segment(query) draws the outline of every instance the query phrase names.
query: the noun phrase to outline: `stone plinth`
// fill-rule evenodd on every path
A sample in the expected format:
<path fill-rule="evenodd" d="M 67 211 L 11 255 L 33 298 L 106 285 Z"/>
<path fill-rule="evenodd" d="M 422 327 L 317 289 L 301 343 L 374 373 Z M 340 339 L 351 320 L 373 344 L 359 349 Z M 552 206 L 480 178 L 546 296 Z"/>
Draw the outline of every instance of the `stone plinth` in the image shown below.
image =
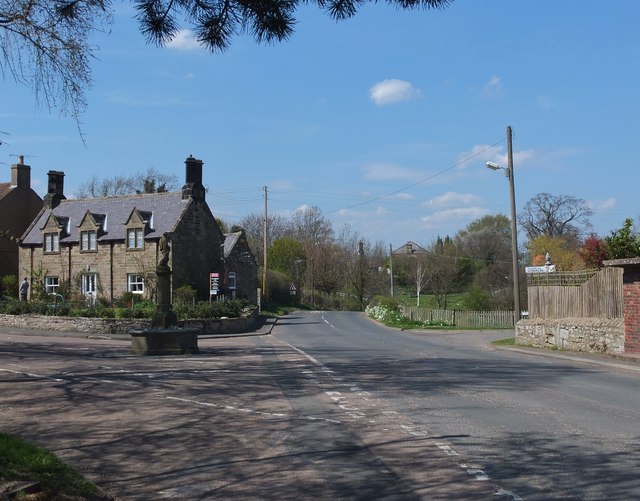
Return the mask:
<path fill-rule="evenodd" d="M 157 294 L 155 311 L 151 324 L 151 329 L 145 330 L 130 330 L 131 340 L 131 353 L 139 355 L 161 355 L 194 354 L 199 353 L 198 344 L 198 335 L 201 331 L 197 328 L 181 328 L 177 326 L 177 319 L 171 307 L 171 293 L 170 284 L 172 272 L 167 264 L 170 249 L 168 237 L 165 232 L 160 245 L 163 256 L 156 269 L 157 283 Z"/>
<path fill-rule="evenodd" d="M 195 354 L 199 353 L 198 344 L 198 336 L 201 330 L 197 328 L 175 328 L 171 329 L 143 330 L 133 330 L 128 333 L 131 335 L 131 353 L 138 355 L 164 355 Z"/>

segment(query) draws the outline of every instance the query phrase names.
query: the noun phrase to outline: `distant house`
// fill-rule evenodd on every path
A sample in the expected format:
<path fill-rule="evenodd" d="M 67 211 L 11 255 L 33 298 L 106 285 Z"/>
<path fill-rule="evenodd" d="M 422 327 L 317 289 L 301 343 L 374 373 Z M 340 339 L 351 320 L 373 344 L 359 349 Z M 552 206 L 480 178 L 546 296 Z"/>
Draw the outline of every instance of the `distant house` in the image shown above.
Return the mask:
<path fill-rule="evenodd" d="M 160 238 L 166 233 L 170 238 L 171 250 L 168 263 L 172 271 L 172 291 L 184 285 L 195 287 L 201 299 L 209 297 L 211 273 L 218 274 L 221 294 L 257 301 L 257 266 L 249 248 L 243 247 L 237 234 L 224 236 L 205 200 L 205 189 L 202 183 L 202 161 L 189 156 L 185 161 L 186 169 L 185 184 L 179 193 L 155 193 L 92 199 L 66 199 L 63 192 L 64 172 L 49 171 L 49 185 L 43 208 L 31 225 L 20 243 L 20 264 L 34 276 L 41 276 L 46 292 L 72 292 L 93 299 L 100 296 L 112 302 L 126 291 L 151 297 L 155 289 L 155 269 L 160 257 Z"/>
<path fill-rule="evenodd" d="M 428 252 L 426 249 L 412 241 L 407 241 L 404 245 L 395 250 L 393 250 L 392 254 L 398 256 L 403 256 L 416 255 L 427 254 Z"/>
<path fill-rule="evenodd" d="M 18 241 L 41 209 L 43 205 L 43 201 L 31 187 L 31 181 L 30 166 L 24 164 L 24 157 L 20 156 L 18 163 L 11 166 L 11 181 L 6 183 L 0 183 L 0 276 L 11 275 L 15 276 L 22 275 L 22 270 L 19 269 L 19 250 Z"/>

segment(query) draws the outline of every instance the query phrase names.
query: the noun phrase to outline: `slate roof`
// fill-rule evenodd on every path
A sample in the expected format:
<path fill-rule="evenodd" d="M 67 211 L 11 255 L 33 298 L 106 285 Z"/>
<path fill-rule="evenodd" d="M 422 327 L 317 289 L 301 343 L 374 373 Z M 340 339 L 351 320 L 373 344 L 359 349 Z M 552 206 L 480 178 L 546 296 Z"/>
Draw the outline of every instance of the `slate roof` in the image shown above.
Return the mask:
<path fill-rule="evenodd" d="M 424 254 L 428 252 L 425 248 L 411 241 L 407 241 L 404 245 L 393 251 L 393 255 L 400 255 L 404 254 L 405 255 Z"/>
<path fill-rule="evenodd" d="M 224 240 L 224 259 L 228 258 L 232 251 L 242 234 L 242 232 L 236 232 L 232 233 L 228 233 L 224 234 L 225 239 Z"/>
<path fill-rule="evenodd" d="M 99 242 L 125 240 L 126 232 L 125 224 L 128 220 L 134 208 L 141 212 L 151 214 L 150 231 L 145 235 L 145 240 L 160 238 L 164 232 L 172 232 L 181 219 L 191 200 L 182 198 L 182 192 L 173 192 L 169 193 L 160 193 L 133 195 L 118 197 L 62 200 L 58 206 L 52 210 L 44 207 L 24 235 L 22 243 L 26 245 L 41 245 L 43 241 L 42 229 L 52 213 L 63 223 L 68 217 L 68 226 L 69 234 L 60 239 L 60 243 L 79 242 L 79 225 L 88 211 L 97 216 L 97 221 L 102 221 L 104 233 L 98 238 Z"/>
<path fill-rule="evenodd" d="M 8 194 L 11 190 L 12 184 L 9 182 L 5 183 L 0 183 L 0 199 L 1 199 Z"/>

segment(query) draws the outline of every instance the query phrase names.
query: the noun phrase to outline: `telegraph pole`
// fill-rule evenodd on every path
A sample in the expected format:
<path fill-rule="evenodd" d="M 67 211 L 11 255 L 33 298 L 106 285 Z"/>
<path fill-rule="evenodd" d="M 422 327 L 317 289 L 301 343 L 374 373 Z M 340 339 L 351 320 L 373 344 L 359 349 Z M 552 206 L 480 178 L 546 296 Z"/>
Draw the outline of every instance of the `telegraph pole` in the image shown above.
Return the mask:
<path fill-rule="evenodd" d="M 266 301 L 268 297 L 267 290 L 267 252 L 268 218 L 267 202 L 268 198 L 268 190 L 267 186 L 264 186 L 264 210 L 263 233 L 263 263 L 262 286 L 262 291 L 263 297 Z"/>
<path fill-rule="evenodd" d="M 394 296 L 394 291 L 393 272 L 393 261 L 392 256 L 393 252 L 392 248 L 392 244 L 390 242 L 389 246 L 390 250 L 390 289 L 392 299 Z"/>
<path fill-rule="evenodd" d="M 515 322 L 519 321 L 521 317 L 520 297 L 519 274 L 517 236 L 516 207 L 513 162 L 512 139 L 512 128 L 508 125 L 507 131 L 508 166 L 507 171 L 509 179 L 510 194 L 511 216 L 512 250 L 512 261 L 514 308 Z"/>

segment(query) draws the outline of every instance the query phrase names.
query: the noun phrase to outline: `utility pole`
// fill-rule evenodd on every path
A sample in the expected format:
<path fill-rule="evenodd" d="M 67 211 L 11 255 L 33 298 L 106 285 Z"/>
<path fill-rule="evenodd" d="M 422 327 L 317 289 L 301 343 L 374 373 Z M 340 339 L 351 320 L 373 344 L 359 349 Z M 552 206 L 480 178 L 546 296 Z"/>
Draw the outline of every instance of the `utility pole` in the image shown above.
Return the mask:
<path fill-rule="evenodd" d="M 393 269 L 393 261 L 392 256 L 393 254 L 392 245 L 390 242 L 389 246 L 390 250 L 390 286 L 391 298 L 395 297 L 394 296 L 394 290 Z"/>
<path fill-rule="evenodd" d="M 514 307 L 514 322 L 520 321 L 521 315 L 520 298 L 519 275 L 518 253 L 517 242 L 517 233 L 516 210 L 514 177 L 513 162 L 512 139 L 512 129 L 510 125 L 507 128 L 507 138 L 508 160 L 507 172 L 509 179 L 510 194 L 511 216 L 512 248 L 512 261 L 513 285 Z"/>
<path fill-rule="evenodd" d="M 264 210 L 263 233 L 263 263 L 262 286 L 262 291 L 263 297 L 266 301 L 268 297 L 267 290 L 267 252 L 268 218 L 267 204 L 268 196 L 268 190 L 267 186 L 264 186 Z"/>

